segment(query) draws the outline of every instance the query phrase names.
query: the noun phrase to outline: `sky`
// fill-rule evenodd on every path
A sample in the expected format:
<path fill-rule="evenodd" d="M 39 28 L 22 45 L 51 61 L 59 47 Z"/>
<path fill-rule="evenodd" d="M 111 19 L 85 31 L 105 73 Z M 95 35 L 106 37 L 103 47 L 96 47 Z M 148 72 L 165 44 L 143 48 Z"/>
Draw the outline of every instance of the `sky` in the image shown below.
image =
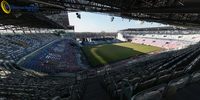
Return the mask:
<path fill-rule="evenodd" d="M 143 21 L 133 20 L 129 21 L 129 19 L 123 19 L 119 17 L 114 17 L 114 19 L 112 23 L 111 20 L 112 16 L 107 15 L 103 14 L 91 13 L 86 12 L 82 12 L 78 14 L 82 15 L 81 16 L 81 19 L 77 18 L 76 13 L 69 13 L 69 17 L 70 25 L 76 26 L 75 27 L 75 32 L 103 32 L 101 31 L 110 32 L 116 32 L 123 29 L 132 28 L 137 28 L 154 27 L 158 27 L 167 26 L 162 24 L 157 23 L 141 22 Z"/>

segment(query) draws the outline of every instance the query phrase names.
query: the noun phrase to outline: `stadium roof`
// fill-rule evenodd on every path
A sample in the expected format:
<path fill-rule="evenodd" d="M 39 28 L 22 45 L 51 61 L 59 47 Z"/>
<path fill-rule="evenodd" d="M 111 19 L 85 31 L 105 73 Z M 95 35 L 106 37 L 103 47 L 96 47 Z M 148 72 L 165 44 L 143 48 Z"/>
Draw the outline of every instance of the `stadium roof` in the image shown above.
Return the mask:
<path fill-rule="evenodd" d="M 114 15 L 119 16 L 130 19 L 143 20 L 141 21 L 156 22 L 166 24 L 181 26 L 187 26 L 191 27 L 196 26 L 194 27 L 199 27 L 200 20 L 199 18 L 200 6 L 200 1 L 198 0 L 116 0 L 108 0 L 110 1 L 104 0 L 88 0 L 91 2 L 96 2 L 105 5 L 109 6 L 112 8 L 111 9 L 107 11 L 111 13 Z"/>
<path fill-rule="evenodd" d="M 131 28 L 120 30 L 121 31 L 155 31 L 160 30 L 158 31 L 164 30 L 162 31 L 167 30 L 200 30 L 200 28 L 189 28 L 175 27 L 152 27 L 148 28 Z"/>
<path fill-rule="evenodd" d="M 13 11 L 12 15 L 15 16 L 20 13 L 21 14 L 25 16 L 31 17 L 33 15 L 34 16 L 38 16 L 56 14 L 60 13 L 62 11 L 70 11 L 76 12 L 78 11 L 97 12 L 105 13 L 109 15 L 115 16 L 119 16 L 125 18 L 146 21 L 151 22 L 155 22 L 179 26 L 196 27 L 200 27 L 200 17 L 199 19 L 200 13 L 200 1 L 198 0 L 8 0 L 11 5 L 23 6 L 34 5 L 34 6 L 39 8 L 37 12 L 32 12 L 23 10 L 19 10 Z M 29 24 L 29 26 L 40 27 L 46 27 L 50 28 L 52 27 L 59 28 L 63 28 L 59 25 L 55 24 L 50 24 L 38 23 L 38 22 L 42 22 L 40 17 L 38 21 L 37 23 L 29 23 L 27 21 L 26 25 Z M 19 24 L 17 20 L 16 21 L 17 17 L 12 19 L 12 24 L 16 22 L 20 25 L 24 26 L 23 22 Z M 33 14 L 31 16 L 26 14 L 29 13 Z M 32 22 L 37 20 L 35 20 L 29 19 Z M 47 23 L 51 23 L 51 21 L 46 21 Z M 6 17 L 3 17 L 3 19 L 6 19 L 7 15 Z"/>
<path fill-rule="evenodd" d="M 0 24 L 3 25 L 13 25 L 19 27 L 24 27 L 37 28 L 41 28 L 58 29 L 74 29 L 74 27 L 69 25 L 69 21 L 68 19 L 64 22 L 66 22 L 66 25 L 60 24 L 61 21 L 55 21 L 48 17 L 46 16 L 58 14 L 62 13 L 62 11 L 61 9 L 57 10 L 59 8 L 56 8 L 49 6 L 38 5 L 37 3 L 31 2 L 33 0 L 10 0 L 12 1 L 8 1 L 10 6 L 11 6 L 12 12 L 9 14 L 5 14 L 2 12 L 0 13 L 2 13 L 0 17 Z M 64 16 L 68 18 L 68 15 Z"/>
<path fill-rule="evenodd" d="M 1 16 L 0 19 L 0 23 L 4 25 L 11 25 L 23 27 L 39 28 L 55 28 L 62 29 L 63 27 L 52 21 L 48 19 L 44 16 L 43 15 L 27 14 L 21 14 L 18 16 L 13 15 L 5 16 Z"/>

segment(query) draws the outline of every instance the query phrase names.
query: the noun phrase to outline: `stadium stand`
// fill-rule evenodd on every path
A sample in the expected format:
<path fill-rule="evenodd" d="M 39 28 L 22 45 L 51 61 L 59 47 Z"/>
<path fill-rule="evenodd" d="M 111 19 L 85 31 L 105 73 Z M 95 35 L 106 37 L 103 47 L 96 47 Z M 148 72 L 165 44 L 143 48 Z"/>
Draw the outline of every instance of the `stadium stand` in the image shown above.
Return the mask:
<path fill-rule="evenodd" d="M 66 72 L 76 72 L 81 70 L 81 67 L 79 66 L 81 62 L 81 58 L 79 57 L 78 59 L 78 55 L 80 54 L 76 47 L 77 46 L 72 39 L 62 39 L 58 41 L 41 50 L 34 55 L 30 58 L 29 58 L 20 64 L 22 67 L 34 70 L 40 72 L 51 74 Z"/>
<path fill-rule="evenodd" d="M 59 76 L 51 75 L 53 73 L 59 73 L 69 71 L 79 71 L 81 70 L 72 69 L 74 65 L 78 66 L 78 62 L 77 60 L 81 60 L 81 58 L 78 58 L 79 51 L 76 51 L 77 48 L 74 39 L 66 37 L 62 38 L 60 36 L 53 34 L 44 33 L 42 34 L 38 33 L 36 34 L 4 34 L 0 35 L 0 41 L 1 39 L 0 47 L 1 45 L 0 51 L 1 55 L 0 66 L 0 99 L 5 100 L 41 100 L 41 99 L 45 100 L 49 99 L 56 100 L 64 99 L 65 100 L 80 100 L 84 92 L 85 88 L 85 83 L 83 77 L 77 73 L 73 75 L 69 75 L 67 76 L 63 75 Z M 30 58 L 23 59 L 24 56 L 38 50 L 33 56 L 32 54 Z M 23 58 L 22 66 L 16 63 Z M 28 69 L 33 69 L 34 72 L 27 70 Z M 49 75 L 40 73 L 41 72 L 45 72 Z M 42 49 L 38 49 L 44 46 L 46 46 Z M 40 64 L 47 64 L 44 66 Z M 49 44 L 48 46 L 45 45 Z"/>
<path fill-rule="evenodd" d="M 194 28 L 187 28 L 169 27 L 154 27 L 152 28 L 143 28 L 127 29 L 119 31 L 117 38 L 120 40 L 125 41 L 132 41 L 133 43 L 137 43 L 142 44 L 151 45 L 164 48 L 168 50 L 180 49 L 185 48 L 190 45 L 198 43 L 200 38 L 200 35 L 196 33 L 199 33 L 199 29 Z"/>
<path fill-rule="evenodd" d="M 191 42 L 183 41 L 176 40 L 164 39 L 160 39 L 146 38 L 136 38 L 136 37 L 132 39 L 132 42 L 135 43 L 143 44 L 155 46 L 167 49 L 171 50 L 169 49 L 180 49 L 186 47 L 191 44 L 192 44 Z"/>
<path fill-rule="evenodd" d="M 121 41 L 117 39 L 113 38 L 92 38 L 90 39 L 88 40 L 90 41 L 82 41 L 82 45 L 88 46 L 95 45 L 108 44 L 116 43 L 120 43 Z"/>
<path fill-rule="evenodd" d="M 84 74 L 75 74 L 83 69 L 80 67 L 81 59 L 79 44 L 71 37 L 64 37 L 62 38 L 54 34 L 18 34 L 14 35 L 8 34 L 10 35 L 1 35 L 1 44 L 0 77 L 0 99 L 49 99 L 58 100 L 62 99 L 71 100 L 90 100 L 92 96 L 96 96 L 92 99 L 100 99 L 96 94 L 101 93 L 102 97 L 101 99 L 110 100 L 110 97 L 115 100 L 146 100 L 150 99 L 157 100 L 173 98 L 174 96 L 178 97 L 179 92 L 199 81 L 199 70 L 200 54 L 199 43 L 191 45 L 182 49 L 159 53 L 152 55 L 146 56 L 133 62 L 131 60 L 126 62 L 118 67 L 112 66 L 100 68 L 83 71 L 86 75 L 86 78 L 83 78 Z M 182 40 L 177 41 L 170 39 L 143 37 L 135 37 L 131 40 L 135 43 L 158 46 L 164 48 L 173 49 L 181 46 L 190 42 Z M 106 44 L 119 42 L 112 38 L 90 39 L 98 43 L 88 45 Z M 26 55 L 38 50 L 40 50 L 29 58 L 24 59 L 20 65 L 15 63 Z M 73 73 L 74 75 L 68 76 L 52 76 L 58 73 L 62 73 L 65 72 Z M 47 76 L 40 73 L 36 73 L 23 69 L 31 69 L 37 72 L 49 73 Z M 89 93 L 96 88 L 99 91 Z M 38 49 L 48 44 L 50 44 L 42 49 Z M 102 77 L 102 73 L 104 73 Z"/>
<path fill-rule="evenodd" d="M 76 72 L 82 70 L 84 65 L 82 62 L 83 56 L 81 55 L 81 51 L 78 45 L 75 40 L 71 37 L 70 36 L 66 36 L 63 38 L 55 34 L 49 33 L 38 33 L 36 34 L 4 34 L 0 35 L 0 63 L 3 64 L 9 65 L 10 63 L 14 63 L 18 64 L 21 68 L 30 69 L 39 72 L 51 74 L 66 72 Z"/>
<path fill-rule="evenodd" d="M 199 54 L 200 50 L 198 49 L 200 44 L 196 44 L 187 48 L 176 51 L 169 54 L 169 52 L 161 54 L 162 55 L 155 55 L 158 56 L 162 56 L 171 55 L 166 59 L 165 57 L 159 60 L 154 60 L 152 64 L 152 59 L 148 61 L 145 61 L 145 63 L 139 63 L 131 65 L 127 67 L 123 67 L 117 70 L 113 70 L 107 71 L 107 72 L 104 76 L 103 80 L 103 85 L 111 96 L 116 99 L 125 100 L 147 100 L 151 99 L 156 100 L 160 100 L 164 98 L 167 98 L 175 94 L 176 94 L 177 91 L 186 86 L 186 84 L 191 84 L 193 79 L 194 75 L 197 77 L 193 80 L 198 80 L 198 76 L 196 71 L 198 71 L 198 66 L 200 58 Z"/>
<path fill-rule="evenodd" d="M 143 58 L 133 61 L 135 62 L 129 61 L 125 62 L 119 67 L 112 66 L 88 70 L 82 72 L 86 74 L 86 78 L 81 74 L 75 74 L 75 73 L 83 70 L 80 66 L 81 60 L 79 48 L 79 44 L 76 44 L 77 41 L 69 37 L 64 37 L 62 38 L 53 34 L 24 34 L 18 35 L 1 35 L 1 44 L 0 77 L 0 99 L 49 99 L 58 100 L 62 99 L 67 100 L 91 100 L 94 95 L 93 99 L 100 99 L 110 100 L 110 97 L 115 100 L 146 100 L 150 99 L 157 100 L 167 99 L 171 100 L 174 97 L 178 97 L 182 90 L 189 88 L 194 84 L 199 81 L 199 68 L 198 66 L 200 62 L 200 42 L 178 50 L 169 51 L 147 56 Z M 143 44 L 159 46 L 161 45 L 164 48 L 178 48 L 180 43 L 189 43 L 172 40 L 142 37 L 135 37 L 135 42 Z M 93 41 L 97 41 L 101 44 L 117 42 L 111 38 L 106 38 L 104 39 L 93 39 Z M 39 50 L 36 54 L 31 56 L 31 58 L 27 58 L 19 65 L 15 63 L 26 55 L 38 50 Z M 55 73 L 72 72 L 76 76 L 53 76 Z M 31 69 L 37 72 L 49 73 L 47 76 L 40 73 L 38 74 L 24 70 L 24 68 Z M 40 50 L 39 48 L 51 42 L 53 42 Z M 101 94 L 102 98 L 98 98 L 97 93 Z M 97 91 L 93 92 L 95 88 Z"/>
<path fill-rule="evenodd" d="M 18 61 L 19 59 L 27 54 L 32 52 L 42 46 L 58 38 L 58 37 L 52 34 L 23 34 L 21 35 L 0 35 L 0 51 L 1 59 L 11 60 Z"/>
<path fill-rule="evenodd" d="M 20 70 L 14 69 L 9 69 L 3 65 L 1 65 L 0 68 L 0 99 L 5 100 L 11 100 L 16 99 L 14 100 L 29 99 L 35 99 L 33 100 L 40 99 L 51 99 L 56 100 L 60 99 L 71 100 L 79 100 L 84 91 L 84 81 L 82 80 L 76 80 L 76 78 L 71 77 L 66 77 L 46 76 L 41 76 L 28 72 Z"/>

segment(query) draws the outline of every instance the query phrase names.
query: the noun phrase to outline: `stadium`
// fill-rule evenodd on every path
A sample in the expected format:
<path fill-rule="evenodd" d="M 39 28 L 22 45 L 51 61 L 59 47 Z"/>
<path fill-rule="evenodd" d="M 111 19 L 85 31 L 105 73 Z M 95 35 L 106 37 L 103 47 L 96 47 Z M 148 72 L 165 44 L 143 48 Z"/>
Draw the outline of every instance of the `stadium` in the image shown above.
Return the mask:
<path fill-rule="evenodd" d="M 1 0 L 0 17 L 0 100 L 200 100 L 199 91 L 200 93 L 200 62 L 200 1 L 198 0 Z M 117 32 L 76 32 L 77 27 L 69 23 L 75 19 L 70 19 L 70 13 L 74 13 L 78 20 L 84 20 L 81 12 L 86 12 L 111 16 L 111 23 L 118 18 L 139 21 L 142 23 L 160 23 L 155 27 L 128 27 L 119 29 L 116 24 Z M 86 29 L 94 29 L 89 24 L 90 20 L 84 23 Z M 103 24 L 104 28 L 108 27 L 111 29 L 114 28 Z M 101 21 L 100 19 L 95 19 Z"/>

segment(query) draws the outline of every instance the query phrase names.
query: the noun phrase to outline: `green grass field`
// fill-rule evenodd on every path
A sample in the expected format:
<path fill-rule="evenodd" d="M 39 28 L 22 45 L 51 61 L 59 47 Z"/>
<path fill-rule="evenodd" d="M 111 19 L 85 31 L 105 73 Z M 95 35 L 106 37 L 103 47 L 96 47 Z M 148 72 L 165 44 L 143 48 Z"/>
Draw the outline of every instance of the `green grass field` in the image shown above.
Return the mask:
<path fill-rule="evenodd" d="M 98 65 L 105 64 L 117 61 L 131 57 L 133 57 L 139 55 L 146 54 L 151 52 L 158 51 L 162 50 L 162 48 L 151 46 L 138 44 L 132 43 L 117 43 L 115 44 L 109 44 L 94 46 L 87 46 L 83 47 L 83 50 L 88 58 L 92 66 L 96 66 Z"/>

